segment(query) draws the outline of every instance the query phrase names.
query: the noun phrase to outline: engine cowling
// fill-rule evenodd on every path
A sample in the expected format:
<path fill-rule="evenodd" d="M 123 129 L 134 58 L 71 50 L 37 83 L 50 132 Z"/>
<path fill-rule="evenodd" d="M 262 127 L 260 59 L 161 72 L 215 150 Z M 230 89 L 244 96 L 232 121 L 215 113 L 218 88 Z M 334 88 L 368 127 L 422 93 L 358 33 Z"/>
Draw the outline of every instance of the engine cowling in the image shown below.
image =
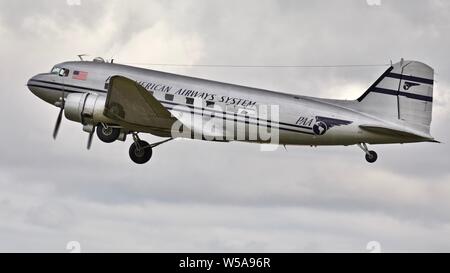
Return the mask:
<path fill-rule="evenodd" d="M 103 115 L 106 100 L 106 96 L 93 93 L 72 93 L 67 96 L 65 100 L 64 110 L 64 114 L 66 118 L 73 121 L 82 123 L 83 125 L 90 124 L 96 124 L 100 122 L 107 123 L 111 123 L 112 121 Z"/>

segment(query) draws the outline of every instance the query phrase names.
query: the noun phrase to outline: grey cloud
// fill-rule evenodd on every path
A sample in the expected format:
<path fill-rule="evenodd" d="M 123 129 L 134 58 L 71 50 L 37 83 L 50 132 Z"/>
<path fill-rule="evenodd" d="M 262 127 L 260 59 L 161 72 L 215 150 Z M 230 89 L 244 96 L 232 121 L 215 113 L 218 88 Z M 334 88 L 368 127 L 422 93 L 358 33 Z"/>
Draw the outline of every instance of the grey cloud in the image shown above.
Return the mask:
<path fill-rule="evenodd" d="M 0 1 L 0 31 L 5 41 L 0 46 L 0 56 L 4 64 L 0 78 L 2 84 L 0 113 L 3 118 L 0 147 L 0 251 L 65 251 L 65 244 L 71 240 L 79 240 L 86 251 L 222 251 L 365 251 L 365 244 L 371 240 L 379 240 L 386 251 L 407 250 L 449 250 L 448 231 L 450 199 L 448 160 L 449 149 L 448 80 L 449 10 L 447 1 L 383 1 L 380 7 L 369 7 L 363 0 L 342 2 L 316 1 L 83 1 L 81 7 L 67 7 L 65 1 L 48 1 L 32 2 L 26 1 Z M 177 141 L 158 147 L 151 162 L 144 166 L 135 166 L 127 158 L 128 142 L 108 145 L 95 141 L 91 151 L 85 151 L 87 137 L 80 125 L 64 120 L 57 142 L 50 138 L 58 110 L 34 97 L 24 86 L 30 75 L 49 70 L 54 63 L 73 58 L 80 53 L 98 54 L 108 58 L 114 53 L 118 62 L 155 62 L 150 58 L 177 56 L 184 62 L 250 64 L 325 64 L 384 63 L 404 57 L 426 61 L 437 71 L 436 97 L 432 133 L 444 144 L 389 145 L 374 147 L 380 154 L 380 163 L 369 166 L 364 162 L 362 153 L 357 147 L 294 147 L 271 153 L 261 153 L 256 145 L 203 143 L 196 141 Z M 218 80 L 300 94 L 354 99 L 384 71 L 385 67 L 337 69 L 222 69 L 161 67 L 161 69 Z M 182 46 L 186 40 L 195 40 L 196 47 Z M 143 44 L 140 52 L 129 52 L 137 44 Z"/>

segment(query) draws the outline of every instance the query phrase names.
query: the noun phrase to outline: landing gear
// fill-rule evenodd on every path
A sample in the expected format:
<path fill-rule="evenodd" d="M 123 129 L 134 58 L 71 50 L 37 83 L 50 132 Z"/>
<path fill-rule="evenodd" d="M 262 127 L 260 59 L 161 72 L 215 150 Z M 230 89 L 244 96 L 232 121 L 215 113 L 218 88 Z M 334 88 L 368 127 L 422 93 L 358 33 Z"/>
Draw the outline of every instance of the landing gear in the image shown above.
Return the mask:
<path fill-rule="evenodd" d="M 138 164 L 143 164 L 147 162 L 151 159 L 152 155 L 152 148 L 148 142 L 140 140 L 138 140 L 131 145 L 129 149 L 129 155 L 132 161 Z"/>
<path fill-rule="evenodd" d="M 368 149 L 367 145 L 364 143 L 360 143 L 362 144 L 357 144 L 358 146 L 359 147 L 364 151 L 366 155 L 365 154 L 366 161 L 370 163 L 374 163 L 377 159 L 378 157 L 376 152 Z"/>
<path fill-rule="evenodd" d="M 170 138 L 166 140 L 151 144 L 147 142 L 142 140 L 138 137 L 137 133 L 133 133 L 133 142 L 129 149 L 129 155 L 132 161 L 138 164 L 143 164 L 147 162 L 151 159 L 152 155 L 153 151 L 152 153 L 153 148 L 159 145 L 169 141 L 173 139 L 171 138 Z"/>
<path fill-rule="evenodd" d="M 366 162 L 373 163 L 377 160 L 377 153 L 374 151 L 368 151 L 368 152 L 365 156 L 366 159 L 368 161 Z"/>
<path fill-rule="evenodd" d="M 101 123 L 97 125 L 96 131 L 98 138 L 102 141 L 106 143 L 111 143 L 118 139 L 120 134 L 120 128 L 116 128 L 111 126 L 106 125 L 106 124 Z"/>

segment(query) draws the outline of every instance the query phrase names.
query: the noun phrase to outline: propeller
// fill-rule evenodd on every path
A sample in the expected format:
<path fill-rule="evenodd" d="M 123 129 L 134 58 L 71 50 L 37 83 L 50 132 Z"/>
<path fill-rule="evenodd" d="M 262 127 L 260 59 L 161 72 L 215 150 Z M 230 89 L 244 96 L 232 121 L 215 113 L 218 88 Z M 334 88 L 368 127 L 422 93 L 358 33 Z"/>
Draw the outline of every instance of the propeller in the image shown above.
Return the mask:
<path fill-rule="evenodd" d="M 58 134 L 59 130 L 62 120 L 62 118 L 65 106 L 65 93 L 64 86 L 63 84 L 62 95 L 59 101 L 55 103 L 56 106 L 60 108 L 60 109 L 55 125 L 53 133 L 53 138 L 56 139 Z M 95 131 L 95 127 L 90 131 L 87 144 L 87 149 L 89 150 L 91 147 L 93 139 L 93 136 Z M 80 57 L 81 60 L 82 58 L 82 56 L 78 56 Z"/>
<path fill-rule="evenodd" d="M 87 145 L 87 149 L 90 150 L 92 143 L 94 132 L 94 131 L 90 132 L 89 135 Z"/>
<path fill-rule="evenodd" d="M 62 119 L 63 110 L 64 110 L 62 107 L 58 115 L 54 129 L 53 134 L 53 138 L 56 139 L 60 126 Z"/>
<path fill-rule="evenodd" d="M 53 138 L 56 139 L 57 135 L 58 134 L 61 122 L 65 104 L 64 91 L 63 92 L 61 99 L 60 97 L 60 102 L 57 103 L 57 104 L 60 108 L 60 109 L 56 122 L 53 133 Z"/>

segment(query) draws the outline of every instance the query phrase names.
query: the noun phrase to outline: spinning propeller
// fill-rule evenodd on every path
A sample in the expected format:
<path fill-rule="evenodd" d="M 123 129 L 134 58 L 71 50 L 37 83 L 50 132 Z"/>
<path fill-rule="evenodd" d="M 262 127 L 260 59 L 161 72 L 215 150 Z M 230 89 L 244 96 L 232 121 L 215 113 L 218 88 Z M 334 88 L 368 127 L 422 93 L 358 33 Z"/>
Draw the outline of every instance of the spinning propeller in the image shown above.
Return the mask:
<path fill-rule="evenodd" d="M 65 103 L 64 88 L 63 91 L 62 97 L 61 97 L 59 102 L 55 103 L 56 106 L 60 107 L 60 109 L 56 122 L 53 133 L 53 137 L 55 140 L 59 131 L 60 126 L 62 119 L 63 112 L 64 110 Z"/>
<path fill-rule="evenodd" d="M 63 88 L 62 93 L 63 91 L 61 98 L 60 96 L 60 101 L 59 101 L 54 104 L 60 108 L 60 109 L 55 125 L 53 133 L 53 138 L 56 139 L 58 134 L 59 130 L 62 120 L 62 116 L 64 111 L 65 103 L 65 93 Z M 95 127 L 94 127 L 89 134 L 87 145 L 87 149 L 89 150 L 91 148 Z"/>

